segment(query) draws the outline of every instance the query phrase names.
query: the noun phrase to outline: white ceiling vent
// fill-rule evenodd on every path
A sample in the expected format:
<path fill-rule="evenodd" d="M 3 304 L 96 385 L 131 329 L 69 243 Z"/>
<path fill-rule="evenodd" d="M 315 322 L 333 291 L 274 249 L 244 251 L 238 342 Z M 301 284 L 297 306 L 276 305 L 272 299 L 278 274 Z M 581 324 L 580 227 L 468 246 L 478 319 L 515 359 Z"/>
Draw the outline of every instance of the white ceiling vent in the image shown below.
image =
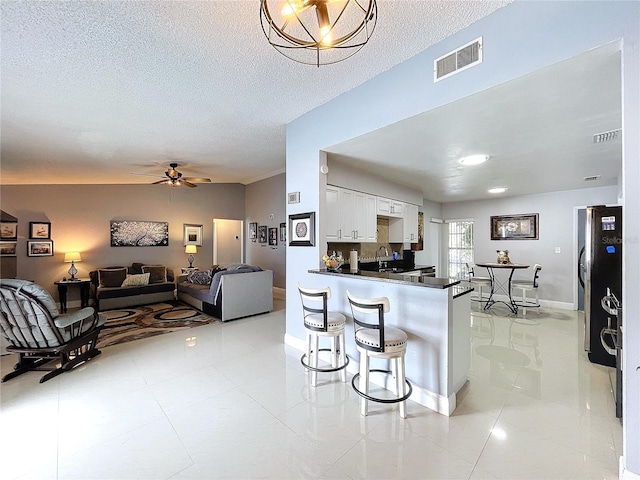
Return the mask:
<path fill-rule="evenodd" d="M 470 67 L 482 62 L 482 36 L 456 50 L 438 58 L 434 62 L 434 82 L 436 82 Z"/>
<path fill-rule="evenodd" d="M 622 129 L 617 129 L 615 130 L 609 131 L 596 134 L 593 135 L 593 142 L 594 144 L 611 141 L 617 139 Z"/>

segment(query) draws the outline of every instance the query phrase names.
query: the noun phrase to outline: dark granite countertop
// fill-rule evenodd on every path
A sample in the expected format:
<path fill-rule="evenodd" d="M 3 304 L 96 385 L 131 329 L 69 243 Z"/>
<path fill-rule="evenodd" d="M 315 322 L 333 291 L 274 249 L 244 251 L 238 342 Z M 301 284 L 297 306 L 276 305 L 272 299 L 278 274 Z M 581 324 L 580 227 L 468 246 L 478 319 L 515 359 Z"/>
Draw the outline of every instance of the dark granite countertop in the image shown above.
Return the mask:
<path fill-rule="evenodd" d="M 378 272 L 361 270 L 356 272 L 350 272 L 348 268 L 343 270 L 331 271 L 324 269 L 317 269 L 309 270 L 309 273 L 338 276 L 344 276 L 376 281 L 405 284 L 416 286 L 441 289 L 446 289 L 454 286 L 460 284 L 460 280 L 448 278 L 440 278 L 430 277 L 426 275 L 396 273 L 392 272 Z M 467 292 L 460 292 L 455 295 L 462 295 Z"/>

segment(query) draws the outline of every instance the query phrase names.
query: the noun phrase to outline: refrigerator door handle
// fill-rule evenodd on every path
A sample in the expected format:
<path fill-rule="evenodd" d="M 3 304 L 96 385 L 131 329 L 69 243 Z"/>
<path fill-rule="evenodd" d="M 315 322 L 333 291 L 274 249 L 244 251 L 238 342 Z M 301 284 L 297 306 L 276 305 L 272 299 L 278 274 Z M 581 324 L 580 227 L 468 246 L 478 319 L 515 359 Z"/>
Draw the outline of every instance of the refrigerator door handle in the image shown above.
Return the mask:
<path fill-rule="evenodd" d="M 585 252 L 585 247 L 583 246 L 580 251 L 579 255 L 578 264 L 578 276 L 579 282 L 583 289 L 585 288 L 585 285 L 583 277 L 583 272 L 585 267 L 583 263 L 583 259 Z"/>

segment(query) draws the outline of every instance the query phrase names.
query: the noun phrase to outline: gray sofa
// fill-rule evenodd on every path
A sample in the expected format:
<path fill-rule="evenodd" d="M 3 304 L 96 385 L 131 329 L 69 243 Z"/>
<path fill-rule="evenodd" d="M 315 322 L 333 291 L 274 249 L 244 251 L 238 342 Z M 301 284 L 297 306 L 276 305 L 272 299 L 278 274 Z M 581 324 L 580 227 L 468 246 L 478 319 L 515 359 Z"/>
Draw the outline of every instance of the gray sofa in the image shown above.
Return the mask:
<path fill-rule="evenodd" d="M 211 284 L 205 285 L 187 281 L 187 275 L 179 275 L 177 283 L 177 293 L 178 299 L 208 314 L 225 321 L 273 311 L 273 272 L 245 265 L 238 268 L 220 271 L 213 274 Z"/>
<path fill-rule="evenodd" d="M 112 309 L 116 309 L 175 300 L 175 285 L 173 271 L 163 266 L 155 265 L 147 265 L 140 263 L 133 263 L 128 267 L 105 267 L 90 272 L 91 286 L 91 292 L 95 302 L 96 309 L 101 311 Z M 125 275 L 138 275 L 143 274 L 143 269 L 152 271 L 148 285 L 130 286 L 121 286 L 122 270 L 126 271 Z M 166 276 L 157 275 L 158 266 L 165 268 Z"/>

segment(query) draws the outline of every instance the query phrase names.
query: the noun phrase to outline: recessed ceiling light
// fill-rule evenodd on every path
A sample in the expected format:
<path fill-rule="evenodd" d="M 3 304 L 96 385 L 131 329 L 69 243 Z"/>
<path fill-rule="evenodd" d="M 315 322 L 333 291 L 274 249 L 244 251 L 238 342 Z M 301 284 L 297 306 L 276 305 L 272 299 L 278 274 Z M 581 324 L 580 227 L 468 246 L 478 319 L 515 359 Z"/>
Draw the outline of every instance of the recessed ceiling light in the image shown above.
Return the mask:
<path fill-rule="evenodd" d="M 488 189 L 488 192 L 494 194 L 503 193 L 507 191 L 507 187 L 496 187 Z"/>
<path fill-rule="evenodd" d="M 472 155 L 460 158 L 458 161 L 461 164 L 466 166 L 469 165 L 477 165 L 485 162 L 489 159 L 489 155 L 479 154 L 477 155 Z"/>

